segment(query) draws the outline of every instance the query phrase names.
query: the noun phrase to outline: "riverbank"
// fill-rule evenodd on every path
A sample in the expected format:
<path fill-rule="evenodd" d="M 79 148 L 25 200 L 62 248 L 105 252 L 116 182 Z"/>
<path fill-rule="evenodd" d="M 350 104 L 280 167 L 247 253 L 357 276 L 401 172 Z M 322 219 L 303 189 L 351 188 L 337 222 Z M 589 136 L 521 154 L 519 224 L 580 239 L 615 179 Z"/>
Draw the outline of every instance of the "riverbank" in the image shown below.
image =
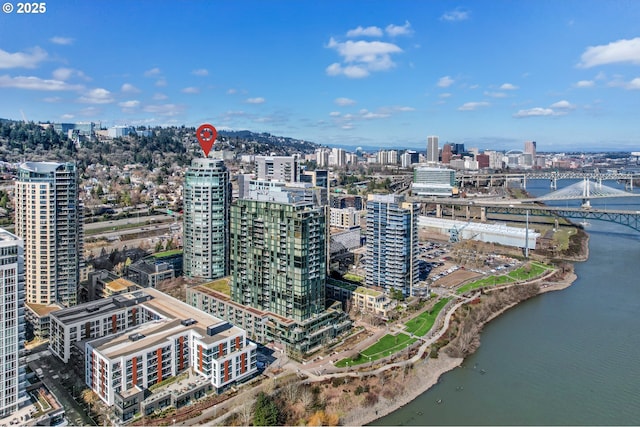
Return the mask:
<path fill-rule="evenodd" d="M 424 359 L 419 363 L 413 365 L 411 373 L 403 379 L 405 386 L 403 394 L 389 399 L 382 398 L 372 407 L 354 409 L 341 419 L 343 425 L 350 425 L 359 426 L 368 424 L 395 411 L 411 402 L 427 391 L 437 383 L 442 375 L 462 365 L 465 359 L 461 357 L 452 357 L 447 355 L 444 347 L 439 351 L 437 359 L 429 358 Z M 574 283 L 577 277 L 573 269 L 573 263 L 561 268 L 567 269 L 558 273 L 552 278 L 544 280 L 537 279 L 531 282 L 539 281 L 539 289 L 536 295 L 566 289 Z M 588 235 L 585 234 L 580 242 L 581 253 L 574 257 L 571 261 L 585 261 L 588 257 Z M 484 326 L 508 310 L 520 304 L 514 303 L 503 307 L 480 324 L 478 330 L 481 331 Z M 480 338 L 480 331 L 476 336 Z M 466 357 L 473 353 L 475 349 L 470 353 Z M 425 407 L 424 412 L 429 409 Z M 443 402 L 433 402 L 438 404 Z"/>
<path fill-rule="evenodd" d="M 404 393 L 389 399 L 382 397 L 376 404 L 371 407 L 359 407 L 353 409 L 345 416 L 341 419 L 343 425 L 360 426 L 370 423 L 393 412 L 412 401 L 436 384 L 444 373 L 448 372 L 460 366 L 464 360 L 463 358 L 454 358 L 447 355 L 442 352 L 437 359 L 429 358 L 425 358 L 419 363 L 414 365 L 409 375 L 404 378 Z"/>

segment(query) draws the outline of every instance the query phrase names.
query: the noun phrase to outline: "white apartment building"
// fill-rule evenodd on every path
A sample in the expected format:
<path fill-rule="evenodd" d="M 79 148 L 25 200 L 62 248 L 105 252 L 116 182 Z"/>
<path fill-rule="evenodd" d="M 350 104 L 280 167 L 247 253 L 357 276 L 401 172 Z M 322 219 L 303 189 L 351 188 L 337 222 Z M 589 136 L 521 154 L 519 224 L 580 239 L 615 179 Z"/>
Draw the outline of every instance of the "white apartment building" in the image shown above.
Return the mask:
<path fill-rule="evenodd" d="M 262 180 L 272 180 L 284 182 L 299 182 L 300 170 L 298 159 L 296 156 L 256 156 L 255 158 L 257 169 L 257 179 Z"/>
<path fill-rule="evenodd" d="M 47 337 L 48 331 L 46 326 L 48 313 L 58 305 L 66 306 L 76 305 L 80 271 L 83 266 L 82 256 L 83 244 L 82 208 L 79 200 L 76 165 L 72 163 L 34 162 L 21 163 L 18 169 L 18 178 L 15 184 L 15 198 L 16 204 L 15 233 L 24 240 L 26 297 L 28 316 L 37 336 Z"/>
<path fill-rule="evenodd" d="M 85 382 L 106 404 L 113 405 L 116 400 L 121 401 L 125 395 L 138 392 L 189 369 L 209 381 L 217 389 L 221 389 L 235 382 L 249 377 L 257 371 L 257 345 L 246 338 L 245 331 L 225 321 L 196 309 L 155 289 L 146 289 L 58 311 L 51 316 L 50 351 L 67 363 L 73 346 L 84 343 L 84 347 L 76 351 L 84 351 L 85 373 Z"/>
<path fill-rule="evenodd" d="M 23 243 L 22 239 L 0 228 L 0 318 L 2 322 L 3 330 L 0 336 L 0 385 L 0 418 L 8 416 L 16 411 L 29 400 L 26 391 L 26 376 L 24 364 L 20 363 L 20 352 L 24 345 L 25 334 L 24 313 L 24 266 Z"/>
<path fill-rule="evenodd" d="M 332 208 L 330 210 L 330 226 L 339 228 L 348 229 L 354 228 L 360 226 L 360 218 L 359 211 L 352 207 L 342 209 Z"/>

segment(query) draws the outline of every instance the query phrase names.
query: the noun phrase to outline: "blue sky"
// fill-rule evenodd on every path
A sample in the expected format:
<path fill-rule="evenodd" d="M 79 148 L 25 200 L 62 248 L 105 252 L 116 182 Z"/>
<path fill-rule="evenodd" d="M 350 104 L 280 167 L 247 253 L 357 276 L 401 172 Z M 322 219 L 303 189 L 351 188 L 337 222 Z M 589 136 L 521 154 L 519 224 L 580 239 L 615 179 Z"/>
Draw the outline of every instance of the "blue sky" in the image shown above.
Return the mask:
<path fill-rule="evenodd" d="M 464 142 L 467 147 L 521 149 L 525 140 L 536 140 L 540 151 L 577 150 L 640 150 L 640 1 L 406 1 L 181 1 L 105 0 L 47 2 L 45 14 L 18 14 L 14 12 L 0 14 L 0 117 L 38 121 L 99 121 L 106 125 L 198 125 L 209 122 L 220 129 L 245 129 L 304 139 L 323 144 L 425 148 L 427 135 L 438 135 L 441 142 Z"/>

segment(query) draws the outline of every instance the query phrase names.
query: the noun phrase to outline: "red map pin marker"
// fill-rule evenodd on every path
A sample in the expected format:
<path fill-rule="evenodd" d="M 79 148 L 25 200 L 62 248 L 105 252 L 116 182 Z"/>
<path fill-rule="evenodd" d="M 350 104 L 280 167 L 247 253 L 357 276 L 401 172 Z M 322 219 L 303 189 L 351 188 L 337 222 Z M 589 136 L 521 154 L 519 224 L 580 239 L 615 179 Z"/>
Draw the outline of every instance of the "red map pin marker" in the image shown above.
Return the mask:
<path fill-rule="evenodd" d="M 197 128 L 196 136 L 203 151 L 206 157 L 207 157 L 216 139 L 217 135 L 217 131 L 214 126 L 208 124 L 204 124 Z"/>

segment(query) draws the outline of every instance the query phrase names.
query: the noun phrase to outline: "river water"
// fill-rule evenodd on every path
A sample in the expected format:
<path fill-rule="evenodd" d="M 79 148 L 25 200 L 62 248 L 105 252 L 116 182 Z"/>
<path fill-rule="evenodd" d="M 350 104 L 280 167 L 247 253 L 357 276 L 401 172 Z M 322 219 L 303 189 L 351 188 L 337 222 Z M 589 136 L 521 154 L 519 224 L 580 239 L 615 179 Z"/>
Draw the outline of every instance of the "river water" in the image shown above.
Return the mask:
<path fill-rule="evenodd" d="M 590 236 L 588 261 L 576 264 L 577 281 L 565 290 L 543 294 L 521 304 L 505 313 L 487 325 L 482 332 L 480 348 L 458 368 L 442 376 L 438 384 L 407 405 L 370 425 L 640 425 L 640 233 L 623 226 L 607 222 L 592 220 L 586 229 Z M 617 209 L 640 210 L 640 198 L 604 199 L 591 205 Z M 529 181 L 528 190 L 534 194 L 548 193 L 548 181 Z M 608 186 L 624 188 L 612 182 L 604 182 Z M 561 181 L 558 187 L 573 183 Z"/>

